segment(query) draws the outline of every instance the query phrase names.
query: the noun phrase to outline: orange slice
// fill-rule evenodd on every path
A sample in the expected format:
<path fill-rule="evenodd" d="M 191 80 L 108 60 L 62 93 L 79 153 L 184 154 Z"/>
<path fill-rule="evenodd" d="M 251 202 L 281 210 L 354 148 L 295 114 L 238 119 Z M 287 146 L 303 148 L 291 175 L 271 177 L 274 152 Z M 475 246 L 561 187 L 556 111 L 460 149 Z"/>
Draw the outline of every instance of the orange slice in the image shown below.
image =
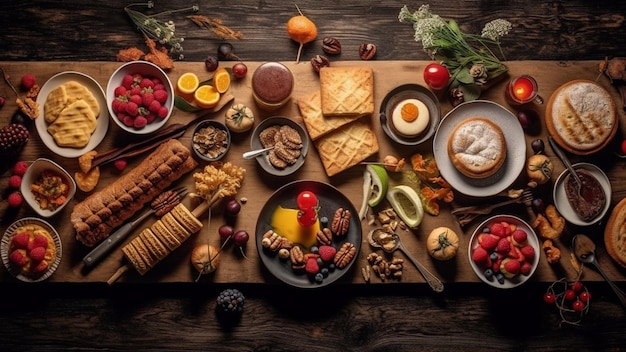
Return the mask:
<path fill-rule="evenodd" d="M 224 68 L 219 68 L 215 73 L 213 77 L 213 87 L 220 93 L 224 93 L 228 90 L 231 81 L 229 72 Z"/>
<path fill-rule="evenodd" d="M 221 95 L 213 86 L 209 85 L 204 85 L 195 90 L 194 97 L 194 101 L 198 107 L 207 109 L 216 106 L 219 101 Z"/>
<path fill-rule="evenodd" d="M 177 88 L 180 93 L 185 94 L 193 94 L 198 88 L 200 81 L 196 74 L 189 72 L 182 74 L 179 78 L 177 82 Z"/>

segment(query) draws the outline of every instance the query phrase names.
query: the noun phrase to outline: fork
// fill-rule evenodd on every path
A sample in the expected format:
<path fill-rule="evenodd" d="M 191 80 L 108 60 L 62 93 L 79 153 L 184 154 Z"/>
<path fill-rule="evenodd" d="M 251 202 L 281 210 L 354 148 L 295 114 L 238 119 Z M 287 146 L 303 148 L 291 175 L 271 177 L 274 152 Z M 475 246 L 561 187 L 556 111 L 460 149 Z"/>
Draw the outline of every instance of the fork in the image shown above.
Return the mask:
<path fill-rule="evenodd" d="M 525 190 L 520 197 L 513 198 L 497 203 L 462 207 L 454 209 L 451 213 L 456 216 L 461 226 L 466 225 L 480 215 L 486 215 L 491 213 L 495 209 L 506 205 L 524 203 L 522 204 L 527 204 L 532 201 L 534 196 L 530 190 Z"/>
<path fill-rule="evenodd" d="M 153 214 L 162 207 L 168 205 L 168 203 L 164 203 L 155 208 L 149 208 L 139 216 L 133 220 L 124 224 L 112 233 L 102 242 L 86 255 L 82 260 L 86 268 L 89 268 L 93 266 L 97 263 L 107 254 L 127 237 L 128 234 L 138 225 L 149 216 Z M 177 196 L 179 202 L 187 195 L 188 191 L 186 187 L 183 186 L 168 190 L 174 192 Z"/>

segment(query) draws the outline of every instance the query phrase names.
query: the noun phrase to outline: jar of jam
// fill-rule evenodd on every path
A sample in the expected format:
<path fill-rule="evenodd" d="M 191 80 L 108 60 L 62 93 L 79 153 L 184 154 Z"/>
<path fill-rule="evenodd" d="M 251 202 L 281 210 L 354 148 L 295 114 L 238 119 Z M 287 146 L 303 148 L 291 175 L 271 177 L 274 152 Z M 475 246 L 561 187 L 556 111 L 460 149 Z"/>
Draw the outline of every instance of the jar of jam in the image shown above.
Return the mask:
<path fill-rule="evenodd" d="M 252 78 L 253 97 L 259 107 L 267 111 L 271 111 L 276 110 L 284 105 L 289 99 L 293 90 L 294 80 L 292 73 L 285 65 L 277 62 L 266 62 L 258 67 L 255 71 Z"/>

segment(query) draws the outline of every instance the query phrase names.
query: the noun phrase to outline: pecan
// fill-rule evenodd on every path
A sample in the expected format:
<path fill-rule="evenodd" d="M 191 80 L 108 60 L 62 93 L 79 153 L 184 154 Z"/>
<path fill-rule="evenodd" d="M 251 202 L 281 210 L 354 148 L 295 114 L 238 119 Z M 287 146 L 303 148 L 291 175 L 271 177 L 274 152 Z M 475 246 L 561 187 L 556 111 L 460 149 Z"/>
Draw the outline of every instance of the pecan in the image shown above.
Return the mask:
<path fill-rule="evenodd" d="M 364 43 L 359 46 L 359 55 L 362 60 L 369 60 L 373 58 L 375 56 L 377 49 L 376 45 L 371 43 Z"/>
<path fill-rule="evenodd" d="M 332 234 L 331 230 L 327 228 L 324 228 L 317 232 L 317 242 L 321 245 L 328 245 L 332 244 Z"/>
<path fill-rule="evenodd" d="M 351 216 L 351 214 L 349 210 L 340 207 L 336 211 L 333 217 L 331 225 L 331 229 L 334 234 L 338 236 L 343 236 L 347 234 L 349 227 Z"/>
<path fill-rule="evenodd" d="M 151 206 L 157 216 L 162 216 L 170 211 L 180 203 L 180 196 L 175 192 L 170 190 L 161 193 L 152 201 Z"/>
<path fill-rule="evenodd" d="M 345 242 L 339 249 L 335 255 L 333 261 L 337 268 L 341 269 L 344 268 L 352 261 L 356 254 L 356 248 L 353 244 L 349 242 Z"/>
<path fill-rule="evenodd" d="M 330 66 L 330 63 L 329 59 L 324 56 L 320 55 L 315 55 L 310 61 L 313 68 L 317 73 L 319 73 L 321 68 Z"/>
<path fill-rule="evenodd" d="M 304 254 L 302 250 L 299 246 L 294 246 L 290 251 L 290 259 L 292 267 L 292 269 L 297 270 L 299 270 L 304 269 L 305 265 Z"/>
<path fill-rule="evenodd" d="M 322 50 L 326 53 L 330 55 L 337 55 L 341 53 L 341 45 L 339 41 L 335 38 L 331 37 L 325 37 L 322 41 Z"/>
<path fill-rule="evenodd" d="M 273 252 L 277 251 L 281 248 L 282 240 L 282 236 L 281 236 L 272 230 L 270 229 L 263 235 L 262 240 L 262 246 L 267 249 Z"/>

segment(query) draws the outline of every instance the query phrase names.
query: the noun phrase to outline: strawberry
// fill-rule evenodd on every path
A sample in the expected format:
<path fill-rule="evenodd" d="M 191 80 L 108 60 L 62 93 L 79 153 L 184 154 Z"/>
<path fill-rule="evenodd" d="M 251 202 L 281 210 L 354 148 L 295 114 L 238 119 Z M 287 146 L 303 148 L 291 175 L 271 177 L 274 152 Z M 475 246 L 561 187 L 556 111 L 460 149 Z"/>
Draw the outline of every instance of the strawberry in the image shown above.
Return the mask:
<path fill-rule="evenodd" d="M 168 98 L 168 93 L 164 90 L 156 90 L 155 88 L 155 90 L 153 93 L 154 98 L 162 104 L 166 102 Z"/>
<path fill-rule="evenodd" d="M 114 161 L 114 166 L 118 171 L 122 171 L 126 168 L 127 164 L 127 162 L 125 159 L 121 158 Z"/>
<path fill-rule="evenodd" d="M 141 96 L 142 100 L 142 105 L 145 107 L 149 107 L 151 103 L 155 100 L 153 93 L 149 92 L 146 92 Z"/>
<path fill-rule="evenodd" d="M 478 236 L 478 241 L 481 247 L 488 251 L 491 251 L 495 249 L 498 243 L 499 239 L 499 237 L 494 235 L 490 233 L 483 233 Z"/>
<path fill-rule="evenodd" d="M 527 240 L 527 234 L 524 230 L 520 229 L 515 229 L 517 230 L 514 230 L 511 236 L 512 237 L 512 241 L 515 245 L 519 246 L 525 244 Z"/>
<path fill-rule="evenodd" d="M 123 121 L 122 121 L 125 126 L 129 127 L 133 127 L 134 125 L 134 117 L 129 115 L 124 115 L 123 117 Z"/>
<path fill-rule="evenodd" d="M 128 90 L 130 90 L 131 89 L 134 82 L 133 76 L 129 74 L 127 75 L 125 75 L 122 80 L 122 86 Z"/>
<path fill-rule="evenodd" d="M 49 245 L 47 237 L 44 236 L 40 234 L 36 234 L 33 238 L 32 242 L 32 247 L 39 247 L 48 248 L 48 244 Z"/>
<path fill-rule="evenodd" d="M 142 96 L 138 94 L 134 94 L 130 96 L 129 101 L 130 102 L 132 102 L 138 105 L 139 106 L 141 106 L 143 102 Z"/>
<path fill-rule="evenodd" d="M 147 124 L 149 124 L 153 122 L 156 118 L 156 114 L 152 112 L 145 116 L 145 117 L 147 121 Z"/>
<path fill-rule="evenodd" d="M 130 96 L 136 95 L 140 96 L 142 94 L 141 90 L 142 89 L 138 87 L 135 87 L 131 88 L 130 92 Z"/>
<path fill-rule="evenodd" d="M 26 257 L 23 254 L 23 253 L 18 250 L 15 250 L 9 254 L 9 261 L 15 265 L 21 267 L 25 265 L 27 261 Z"/>
<path fill-rule="evenodd" d="M 22 177 L 18 175 L 12 175 L 9 179 L 9 187 L 16 189 L 20 188 Z"/>
<path fill-rule="evenodd" d="M 22 197 L 21 193 L 17 192 L 10 193 L 7 199 L 9 206 L 9 207 L 16 208 L 21 206 L 23 201 L 23 197 Z"/>
<path fill-rule="evenodd" d="M 503 260 L 500 256 L 497 260 L 493 261 L 492 265 L 492 269 L 495 273 L 499 273 L 500 271 L 501 264 Z"/>
<path fill-rule="evenodd" d="M 475 248 L 473 252 L 472 253 L 472 259 L 475 263 L 479 265 L 490 266 L 491 264 L 491 260 L 490 260 L 488 252 L 483 248 L 479 246 L 479 247 Z"/>
<path fill-rule="evenodd" d="M 519 269 L 520 274 L 525 275 L 525 276 L 529 275 L 532 269 L 532 265 L 530 262 L 526 261 L 525 261 L 521 263 L 520 270 Z"/>
<path fill-rule="evenodd" d="M 163 106 L 159 109 L 159 110 L 157 114 L 158 117 L 162 119 L 163 119 L 168 116 L 169 111 L 167 107 Z"/>
<path fill-rule="evenodd" d="M 506 277 L 510 279 L 517 275 L 519 273 L 520 269 L 520 262 L 516 260 L 506 259 L 504 260 L 503 260 L 500 266 L 500 270 L 505 276 Z"/>
<path fill-rule="evenodd" d="M 13 169 L 13 173 L 16 175 L 23 176 L 26 172 L 29 166 L 29 164 L 24 161 L 19 161 L 14 165 Z"/>
<path fill-rule="evenodd" d="M 488 227 L 490 232 L 491 233 L 499 237 L 504 237 L 506 236 L 504 226 L 501 224 L 503 223 L 494 223 Z"/>
<path fill-rule="evenodd" d="M 327 262 L 332 261 L 336 253 L 336 249 L 334 247 L 327 245 L 323 245 L 318 248 L 320 258 L 325 262 Z"/>
<path fill-rule="evenodd" d="M 129 101 L 127 104 L 126 109 L 126 113 L 131 116 L 137 116 L 139 112 L 139 106 L 135 102 Z"/>
<path fill-rule="evenodd" d="M 45 258 L 46 250 L 44 247 L 34 247 L 29 253 L 29 257 L 34 261 L 41 261 Z"/>
<path fill-rule="evenodd" d="M 305 271 L 310 274 L 313 275 L 317 274 L 319 271 L 319 265 L 316 258 L 311 257 L 311 258 L 308 259 L 305 266 Z"/>
<path fill-rule="evenodd" d="M 530 245 L 527 245 L 523 247 L 522 246 L 520 250 L 522 254 L 526 260 L 532 260 L 535 256 L 535 252 L 534 248 Z"/>
<path fill-rule="evenodd" d="M 22 87 L 26 90 L 30 90 L 35 84 L 36 83 L 36 79 L 34 75 L 32 74 L 24 74 L 21 79 L 21 83 Z"/>
<path fill-rule="evenodd" d="M 14 247 L 16 248 L 23 249 L 27 249 L 30 241 L 30 237 L 28 233 L 19 233 L 15 235 L 14 235 L 11 240 Z"/>
<path fill-rule="evenodd" d="M 162 106 L 160 102 L 155 99 L 153 99 L 150 103 L 149 105 L 145 105 L 147 106 L 149 111 L 156 114 L 158 113 Z"/>
<path fill-rule="evenodd" d="M 499 253 L 504 254 L 508 253 L 511 249 L 511 242 L 506 238 L 501 238 L 498 243 L 496 249 L 497 252 Z"/>

